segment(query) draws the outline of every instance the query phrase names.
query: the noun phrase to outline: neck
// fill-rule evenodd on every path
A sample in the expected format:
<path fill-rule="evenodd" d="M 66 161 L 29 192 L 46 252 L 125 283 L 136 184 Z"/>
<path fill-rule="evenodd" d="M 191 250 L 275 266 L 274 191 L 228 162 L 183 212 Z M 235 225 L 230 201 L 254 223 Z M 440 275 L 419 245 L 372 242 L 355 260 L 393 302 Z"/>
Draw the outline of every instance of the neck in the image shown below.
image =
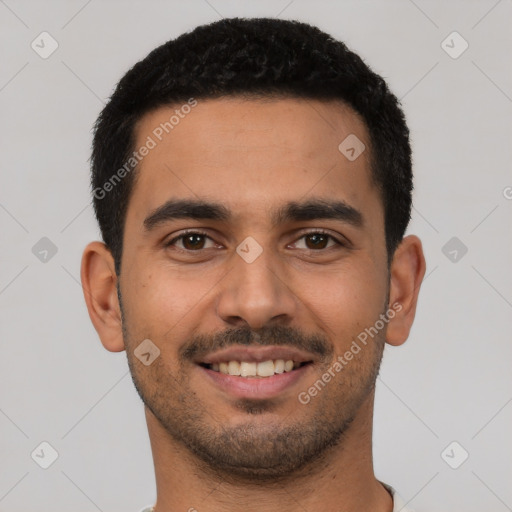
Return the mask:
<path fill-rule="evenodd" d="M 393 507 L 391 495 L 374 476 L 372 457 L 372 444 L 373 392 L 361 407 L 356 417 L 338 444 L 325 453 L 314 463 L 285 479 L 269 482 L 238 480 L 228 475 L 221 475 L 205 467 L 184 447 L 172 439 L 152 413 L 146 407 L 146 416 L 154 461 L 157 492 L 157 501 L 153 511 L 160 512 L 190 511 L 231 512 L 242 510 L 249 512 L 295 512 L 297 508 L 313 512 L 342 509 L 347 512 L 370 510 L 377 512 L 391 512 Z"/>

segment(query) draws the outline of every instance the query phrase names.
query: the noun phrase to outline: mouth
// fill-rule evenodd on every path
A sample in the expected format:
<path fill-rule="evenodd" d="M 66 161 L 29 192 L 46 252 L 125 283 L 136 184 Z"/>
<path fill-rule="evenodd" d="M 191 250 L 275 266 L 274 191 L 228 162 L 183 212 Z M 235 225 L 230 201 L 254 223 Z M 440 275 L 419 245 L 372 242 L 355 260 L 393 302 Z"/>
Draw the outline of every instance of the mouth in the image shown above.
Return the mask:
<path fill-rule="evenodd" d="M 281 396 L 285 393 L 291 394 L 294 387 L 304 380 L 314 365 L 315 361 L 311 354 L 287 347 L 275 347 L 234 347 L 208 355 L 200 361 L 196 361 L 196 367 L 207 380 L 208 384 L 235 398 L 254 399 L 267 399 Z M 303 382 L 300 389 L 307 387 Z"/>
<path fill-rule="evenodd" d="M 287 372 L 291 372 L 311 363 L 313 361 L 298 361 L 279 359 L 274 360 L 270 359 L 262 362 L 240 361 L 233 360 L 216 363 L 198 363 L 202 367 L 225 375 L 238 376 L 245 378 L 267 378 Z"/>

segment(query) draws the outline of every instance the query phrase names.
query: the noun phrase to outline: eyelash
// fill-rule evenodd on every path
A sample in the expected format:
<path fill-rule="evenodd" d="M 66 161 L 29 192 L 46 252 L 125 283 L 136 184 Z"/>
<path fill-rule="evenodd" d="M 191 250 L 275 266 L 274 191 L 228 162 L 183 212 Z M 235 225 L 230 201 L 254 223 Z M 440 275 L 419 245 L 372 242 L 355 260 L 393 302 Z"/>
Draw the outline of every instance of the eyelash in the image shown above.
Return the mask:
<path fill-rule="evenodd" d="M 169 241 L 164 244 L 165 248 L 172 246 L 175 242 L 183 239 L 189 235 L 198 235 L 206 237 L 210 239 L 212 238 L 206 233 L 202 231 L 198 230 L 189 230 L 191 231 L 186 231 Z M 297 240 L 299 240 L 309 235 L 319 234 L 327 236 L 330 239 L 335 242 L 337 246 L 346 248 L 347 244 L 343 243 L 335 237 L 328 232 L 322 229 L 318 229 L 312 231 L 303 233 Z M 199 253 L 205 249 L 192 250 L 177 248 L 175 249 L 182 252 L 191 253 Z M 333 248 L 333 246 L 327 248 L 321 249 L 304 249 L 312 252 L 319 252 L 326 251 Z"/>

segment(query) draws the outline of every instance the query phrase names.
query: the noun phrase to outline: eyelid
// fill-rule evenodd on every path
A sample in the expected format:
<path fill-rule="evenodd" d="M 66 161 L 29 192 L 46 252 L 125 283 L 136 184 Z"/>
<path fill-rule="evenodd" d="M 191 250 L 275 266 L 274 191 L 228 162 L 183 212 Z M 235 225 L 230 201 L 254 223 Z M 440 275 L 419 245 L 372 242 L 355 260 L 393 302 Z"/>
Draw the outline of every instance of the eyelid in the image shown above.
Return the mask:
<path fill-rule="evenodd" d="M 291 243 L 296 243 L 307 235 L 320 234 L 327 236 L 333 240 L 338 247 L 349 247 L 352 243 L 342 235 L 334 235 L 328 230 L 321 228 L 307 228 L 307 229 L 296 234 L 296 239 Z M 168 242 L 164 242 L 164 247 L 172 246 L 174 243 L 188 235 L 193 234 L 201 235 L 215 242 L 209 234 L 199 228 L 191 228 L 181 232 L 177 235 L 171 238 Z M 199 253 L 206 249 L 190 250 L 177 248 L 177 250 L 188 253 Z M 312 252 L 325 252 L 333 247 L 326 249 L 308 249 Z"/>
<path fill-rule="evenodd" d="M 172 237 L 169 241 L 164 242 L 164 247 L 170 246 L 175 242 L 187 236 L 192 234 L 201 235 L 213 241 L 213 238 L 207 233 L 199 228 L 191 228 L 181 232 L 177 235 Z M 200 252 L 198 251 L 192 251 L 183 249 L 179 249 L 187 252 Z"/>
<path fill-rule="evenodd" d="M 309 235 L 319 234 L 324 235 L 334 241 L 335 245 L 327 248 L 321 249 L 302 249 L 313 253 L 319 253 L 317 254 L 326 253 L 332 249 L 341 248 L 350 248 L 351 242 L 342 235 L 338 234 L 334 235 L 331 231 L 321 228 L 307 228 L 307 230 L 298 233 L 294 242 L 291 242 L 294 244 L 306 236 Z"/>

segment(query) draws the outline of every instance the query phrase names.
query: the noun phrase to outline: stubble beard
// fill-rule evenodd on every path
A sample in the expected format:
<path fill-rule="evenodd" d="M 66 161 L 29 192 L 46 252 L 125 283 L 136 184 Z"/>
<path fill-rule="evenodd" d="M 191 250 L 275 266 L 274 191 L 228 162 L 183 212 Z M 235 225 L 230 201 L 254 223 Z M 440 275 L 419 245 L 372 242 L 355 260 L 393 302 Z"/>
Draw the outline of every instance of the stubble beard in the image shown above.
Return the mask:
<path fill-rule="evenodd" d="M 300 413 L 307 412 L 300 420 L 292 421 L 291 417 L 283 418 L 281 422 L 265 420 L 265 414 L 279 412 L 279 406 L 272 400 L 238 400 L 235 404 L 237 411 L 242 411 L 248 416 L 247 420 L 233 425 L 221 421 L 215 411 L 190 389 L 188 373 L 183 364 L 179 364 L 179 369 L 173 376 L 158 357 L 148 368 L 142 365 L 131 355 L 136 345 L 130 335 L 124 318 L 123 331 L 129 367 L 134 385 L 143 402 L 172 439 L 194 455 L 198 468 L 226 479 L 250 482 L 283 482 L 301 473 L 313 471 L 333 447 L 341 445 L 361 407 L 373 393 L 380 366 L 385 340 L 385 331 L 378 334 L 364 350 L 372 351 L 365 358 L 365 363 L 353 361 L 345 368 L 307 405 L 301 405 L 297 399 L 297 408 Z M 323 370 L 319 369 L 315 381 L 331 365 L 332 361 Z"/>

